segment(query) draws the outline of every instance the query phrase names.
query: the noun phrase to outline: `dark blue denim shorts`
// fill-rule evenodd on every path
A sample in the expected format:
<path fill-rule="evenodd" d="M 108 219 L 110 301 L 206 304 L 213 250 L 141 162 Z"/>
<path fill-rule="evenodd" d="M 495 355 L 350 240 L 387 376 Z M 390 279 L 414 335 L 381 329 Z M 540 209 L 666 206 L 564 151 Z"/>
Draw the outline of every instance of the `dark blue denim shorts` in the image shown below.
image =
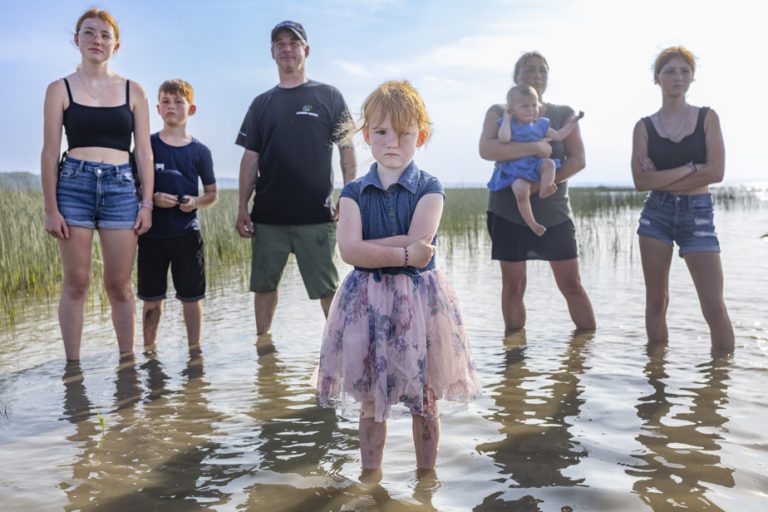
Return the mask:
<path fill-rule="evenodd" d="M 138 199 L 135 182 L 130 164 L 115 165 L 97 162 L 85 161 L 67 157 L 64 161 L 58 177 L 57 190 L 57 198 L 58 208 L 68 225 L 93 229 L 131 229 L 134 225 L 138 210 Z"/>
<path fill-rule="evenodd" d="M 676 195 L 671 193 L 652 191 L 646 198 L 639 222 L 637 235 L 653 238 L 671 246 L 676 242 L 679 247 L 679 254 L 682 258 L 685 254 L 700 252 L 721 252 L 713 220 L 713 199 L 711 194 L 687 195 Z"/>

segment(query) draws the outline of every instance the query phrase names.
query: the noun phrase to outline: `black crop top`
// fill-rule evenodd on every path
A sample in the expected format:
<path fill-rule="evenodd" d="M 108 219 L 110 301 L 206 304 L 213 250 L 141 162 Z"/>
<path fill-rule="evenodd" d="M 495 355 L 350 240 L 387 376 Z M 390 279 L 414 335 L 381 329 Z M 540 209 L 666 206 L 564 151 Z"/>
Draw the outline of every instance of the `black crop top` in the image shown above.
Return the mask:
<path fill-rule="evenodd" d="M 99 147 L 110 148 L 125 151 L 130 151 L 133 131 L 133 113 L 130 108 L 129 83 L 126 79 L 126 103 L 122 105 L 113 107 L 97 107 L 82 105 L 74 102 L 68 80 L 64 78 L 70 104 L 63 112 L 63 123 L 67 138 L 69 150 L 81 147 Z"/>
<path fill-rule="evenodd" d="M 642 118 L 648 132 L 648 155 L 654 164 L 657 170 L 665 170 L 683 166 L 690 162 L 697 164 L 705 164 L 707 160 L 704 126 L 704 120 L 710 107 L 700 107 L 696 125 L 694 131 L 677 143 L 659 135 L 650 117 Z"/>

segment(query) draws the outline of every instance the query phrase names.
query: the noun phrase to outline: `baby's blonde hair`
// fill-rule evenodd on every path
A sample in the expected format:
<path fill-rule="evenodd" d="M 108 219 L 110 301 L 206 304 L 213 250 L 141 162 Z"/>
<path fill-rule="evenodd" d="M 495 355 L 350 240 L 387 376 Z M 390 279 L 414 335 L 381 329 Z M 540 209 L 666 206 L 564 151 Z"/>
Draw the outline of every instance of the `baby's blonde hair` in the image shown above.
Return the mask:
<path fill-rule="evenodd" d="M 392 80 L 383 83 L 370 93 L 363 103 L 360 121 L 356 123 L 350 119 L 339 130 L 339 138 L 342 143 L 350 143 L 352 137 L 358 132 L 381 123 L 386 115 L 390 114 L 393 127 L 397 133 L 404 133 L 414 121 L 422 136 L 424 144 L 431 136 L 432 130 L 432 123 L 427 112 L 425 104 L 420 94 L 407 80 L 399 81 Z"/>

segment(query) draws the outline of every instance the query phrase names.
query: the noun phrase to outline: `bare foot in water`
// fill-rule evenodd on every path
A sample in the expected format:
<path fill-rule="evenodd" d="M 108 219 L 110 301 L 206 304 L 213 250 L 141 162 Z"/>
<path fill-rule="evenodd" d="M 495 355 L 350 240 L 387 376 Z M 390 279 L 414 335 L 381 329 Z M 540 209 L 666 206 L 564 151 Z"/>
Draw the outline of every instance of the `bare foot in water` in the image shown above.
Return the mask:
<path fill-rule="evenodd" d="M 550 185 L 545 187 L 540 188 L 539 197 L 543 199 L 549 197 L 554 194 L 557 190 L 558 186 L 554 183 Z"/>

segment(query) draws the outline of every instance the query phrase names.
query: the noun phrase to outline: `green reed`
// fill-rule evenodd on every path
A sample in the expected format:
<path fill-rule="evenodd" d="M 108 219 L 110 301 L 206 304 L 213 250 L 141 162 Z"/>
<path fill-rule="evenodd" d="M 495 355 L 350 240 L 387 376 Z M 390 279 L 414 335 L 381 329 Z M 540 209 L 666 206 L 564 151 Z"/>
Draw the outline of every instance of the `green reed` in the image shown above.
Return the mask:
<path fill-rule="evenodd" d="M 33 191 L 4 189 L 0 195 L 0 216 L 3 220 L 0 226 L 0 301 L 3 305 L 4 316 L 12 321 L 16 314 L 15 299 L 22 295 L 36 296 L 48 293 L 51 289 L 51 285 L 60 281 L 61 273 L 58 255 L 58 248 L 54 239 L 47 235 L 44 230 L 42 191 Z"/>
<path fill-rule="evenodd" d="M 60 289 L 61 271 L 57 242 L 44 232 L 43 199 L 40 190 L 18 190 L 4 189 L 0 195 L 0 268 L 0 300 L 2 307 L 0 323 L 14 323 L 19 307 L 27 301 L 36 303 L 40 297 L 55 295 Z M 617 255 L 631 251 L 635 223 L 645 195 L 628 188 L 570 188 L 570 199 L 582 251 Z M 205 242 L 207 270 L 210 284 L 214 287 L 238 274 L 242 285 L 247 280 L 250 264 L 250 241 L 239 237 L 234 229 L 237 207 L 237 190 L 220 190 L 217 204 L 200 212 L 202 234 Z M 447 188 L 446 203 L 439 231 L 441 251 L 451 251 L 454 245 L 460 245 L 473 253 L 487 233 L 485 225 L 487 190 L 483 188 Z M 761 207 L 765 202 L 760 195 L 763 191 L 752 191 L 742 188 L 716 187 L 713 191 L 718 208 L 728 209 Z M 94 239 L 90 300 L 103 305 L 107 303 L 102 284 L 101 253 L 97 235 Z"/>
<path fill-rule="evenodd" d="M 3 189 L 0 199 L 0 216 L 3 220 L 0 226 L 0 301 L 2 305 L 0 324 L 7 323 L 13 324 L 18 313 L 18 308 L 28 302 L 37 302 L 42 297 L 57 295 L 60 289 L 62 277 L 59 252 L 56 240 L 45 233 L 42 192 L 38 190 L 23 190 Z M 213 207 L 201 211 L 201 227 L 206 246 L 206 260 L 211 283 L 215 284 L 224 274 L 226 270 L 238 267 L 249 269 L 250 243 L 236 234 L 234 225 L 237 209 L 237 191 L 224 189 L 220 194 L 220 199 Z M 103 289 L 101 254 L 98 235 L 94 235 L 92 258 L 92 272 L 89 298 L 91 303 L 108 304 Z"/>

